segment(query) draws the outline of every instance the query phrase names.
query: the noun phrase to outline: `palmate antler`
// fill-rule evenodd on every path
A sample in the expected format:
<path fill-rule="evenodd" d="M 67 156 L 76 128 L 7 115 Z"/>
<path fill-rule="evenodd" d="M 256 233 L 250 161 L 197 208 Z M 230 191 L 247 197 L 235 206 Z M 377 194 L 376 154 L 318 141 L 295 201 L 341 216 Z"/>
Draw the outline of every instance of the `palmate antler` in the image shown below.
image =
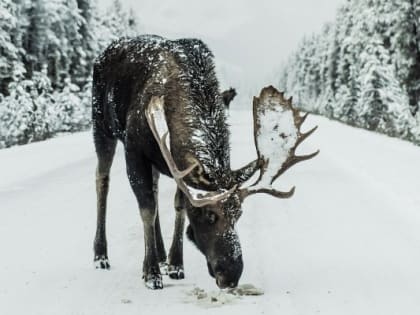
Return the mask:
<path fill-rule="evenodd" d="M 195 207 L 202 207 L 209 204 L 214 204 L 221 200 L 225 199 L 237 189 L 236 185 L 229 190 L 225 190 L 221 192 L 211 192 L 199 190 L 188 186 L 184 181 L 183 178 L 192 172 L 200 164 L 197 160 L 190 166 L 186 170 L 182 171 L 178 169 L 170 151 L 169 130 L 165 117 L 164 106 L 164 101 L 163 97 L 159 97 L 153 96 L 146 111 L 146 117 L 150 128 L 160 148 L 162 154 L 174 179 L 176 182 L 179 189 L 186 195 L 190 202 Z"/>
<path fill-rule="evenodd" d="M 298 110 L 293 107 L 292 102 L 292 98 L 285 99 L 284 94 L 279 92 L 274 87 L 270 86 L 262 90 L 259 97 L 254 97 L 253 107 L 254 121 L 254 138 L 258 156 L 263 164 L 260 175 L 257 181 L 249 187 L 240 189 L 240 194 L 243 199 L 250 195 L 258 193 L 264 193 L 272 195 L 279 198 L 289 198 L 294 194 L 295 186 L 289 192 L 284 192 L 276 190 L 271 187 L 274 181 L 289 168 L 299 162 L 307 160 L 316 156 L 320 152 L 318 151 L 308 155 L 299 156 L 295 156 L 296 148 L 318 128 L 316 127 L 303 134 L 300 129 L 308 114 L 301 116 Z"/>

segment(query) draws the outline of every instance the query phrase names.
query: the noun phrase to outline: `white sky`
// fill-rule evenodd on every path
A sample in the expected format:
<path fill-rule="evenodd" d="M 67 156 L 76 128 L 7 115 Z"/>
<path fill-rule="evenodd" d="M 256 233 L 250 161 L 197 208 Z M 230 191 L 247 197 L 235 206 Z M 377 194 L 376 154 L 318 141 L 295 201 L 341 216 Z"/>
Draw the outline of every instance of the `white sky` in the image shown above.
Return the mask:
<path fill-rule="evenodd" d="M 133 0 L 120 0 L 128 7 L 132 7 L 140 19 L 144 33 L 152 33 L 171 38 L 188 37 L 198 37 L 206 42 L 215 55 L 218 68 L 218 74 L 224 89 L 227 85 L 236 87 L 241 94 L 255 93 L 266 84 L 270 83 L 277 84 L 273 79 L 273 75 L 282 63 L 295 48 L 304 35 L 320 31 L 324 22 L 333 21 L 337 7 L 345 0 L 261 0 L 257 1 L 243 0 Z M 112 0 L 98 0 L 100 4 L 108 5 Z"/>

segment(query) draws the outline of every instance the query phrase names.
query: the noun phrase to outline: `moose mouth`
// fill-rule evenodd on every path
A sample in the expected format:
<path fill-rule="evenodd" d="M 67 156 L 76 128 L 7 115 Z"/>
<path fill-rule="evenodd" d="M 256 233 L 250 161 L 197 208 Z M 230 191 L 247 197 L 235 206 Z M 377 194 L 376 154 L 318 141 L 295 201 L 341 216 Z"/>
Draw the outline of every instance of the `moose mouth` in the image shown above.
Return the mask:
<path fill-rule="evenodd" d="M 219 266 L 213 267 L 211 263 L 207 262 L 208 271 L 211 277 L 215 278 L 217 286 L 221 289 L 229 288 L 233 288 L 237 287 L 243 268 L 242 259 L 241 257 L 239 263 L 228 265 L 223 271 Z"/>
<path fill-rule="evenodd" d="M 216 275 L 210 263 L 207 262 L 207 265 L 209 273 L 211 276 L 211 277 L 215 278 L 217 286 L 221 289 L 230 288 L 234 288 L 237 286 L 237 282 L 232 281 L 230 282 L 226 281 L 224 276 L 218 272 Z"/>
<path fill-rule="evenodd" d="M 237 282 L 233 282 L 227 283 L 222 280 L 223 278 L 216 277 L 216 283 L 217 285 L 220 289 L 233 288 L 237 287 Z"/>

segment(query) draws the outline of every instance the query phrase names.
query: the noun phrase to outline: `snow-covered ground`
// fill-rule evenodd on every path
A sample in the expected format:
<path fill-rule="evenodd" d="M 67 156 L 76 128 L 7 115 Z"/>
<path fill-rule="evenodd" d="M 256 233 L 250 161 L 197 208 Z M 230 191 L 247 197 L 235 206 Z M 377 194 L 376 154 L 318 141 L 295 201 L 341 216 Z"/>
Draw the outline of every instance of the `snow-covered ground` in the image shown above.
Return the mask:
<path fill-rule="evenodd" d="M 244 204 L 244 213 L 238 225 L 243 250 L 245 267 L 241 281 L 265 289 L 263 296 L 226 299 L 226 304 L 201 301 L 190 294 L 196 286 L 207 292 L 218 291 L 214 282 L 208 274 L 204 258 L 189 242 L 185 241 L 185 259 L 186 279 L 180 282 L 164 278 L 164 290 L 150 291 L 144 287 L 141 277 L 141 265 L 143 257 L 143 232 L 135 200 L 127 181 L 121 147 L 113 166 L 109 199 L 108 238 L 112 270 L 106 271 L 93 269 L 92 245 L 95 227 L 95 201 L 94 180 L 95 156 L 90 133 L 81 133 L 44 142 L 0 151 L 0 314 L 143 314 L 332 314 L 381 314 L 420 314 L 420 149 L 408 143 L 352 128 L 317 117 L 311 117 L 306 124 L 307 128 L 317 123 L 320 129 L 301 147 L 305 153 L 320 148 L 322 153 L 313 160 L 297 165 L 280 179 L 279 188 L 297 187 L 295 195 L 291 200 L 279 200 L 265 195 L 249 197 Z M 232 128 L 233 165 L 238 167 L 256 156 L 253 146 L 251 112 L 235 111 L 231 113 Z M 174 218 L 173 201 L 174 185 L 170 179 L 162 177 L 160 192 L 161 219 L 167 247 L 171 238 Z"/>

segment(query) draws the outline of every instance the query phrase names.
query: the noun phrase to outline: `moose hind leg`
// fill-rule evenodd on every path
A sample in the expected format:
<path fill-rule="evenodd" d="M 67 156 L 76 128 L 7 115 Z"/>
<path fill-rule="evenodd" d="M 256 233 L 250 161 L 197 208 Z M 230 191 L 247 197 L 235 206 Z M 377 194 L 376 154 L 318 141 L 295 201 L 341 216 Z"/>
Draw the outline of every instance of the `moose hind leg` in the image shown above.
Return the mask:
<path fill-rule="evenodd" d="M 169 254 L 168 265 L 168 274 L 170 278 L 175 279 L 184 279 L 185 275 L 184 273 L 183 258 L 183 237 L 185 217 L 184 195 L 178 188 L 175 197 L 175 208 L 176 212 L 175 225 L 173 239 Z"/>
<path fill-rule="evenodd" d="M 130 184 L 138 202 L 141 216 L 144 228 L 145 254 L 143 265 L 143 277 L 146 287 L 153 289 L 163 289 L 162 277 L 160 272 L 156 242 L 156 235 L 155 224 L 157 213 L 157 207 L 154 196 L 153 187 L 152 165 L 138 154 L 126 149 L 126 155 L 127 171 Z"/>
<path fill-rule="evenodd" d="M 110 267 L 107 250 L 106 227 L 106 210 L 107 196 L 109 188 L 109 182 L 110 178 L 109 175 L 115 151 L 116 143 L 116 139 L 109 138 L 102 134 L 98 134 L 97 130 L 94 138 L 98 161 L 96 172 L 96 182 L 97 204 L 97 223 L 96 234 L 94 242 L 94 264 L 97 269 L 109 269 Z"/>

